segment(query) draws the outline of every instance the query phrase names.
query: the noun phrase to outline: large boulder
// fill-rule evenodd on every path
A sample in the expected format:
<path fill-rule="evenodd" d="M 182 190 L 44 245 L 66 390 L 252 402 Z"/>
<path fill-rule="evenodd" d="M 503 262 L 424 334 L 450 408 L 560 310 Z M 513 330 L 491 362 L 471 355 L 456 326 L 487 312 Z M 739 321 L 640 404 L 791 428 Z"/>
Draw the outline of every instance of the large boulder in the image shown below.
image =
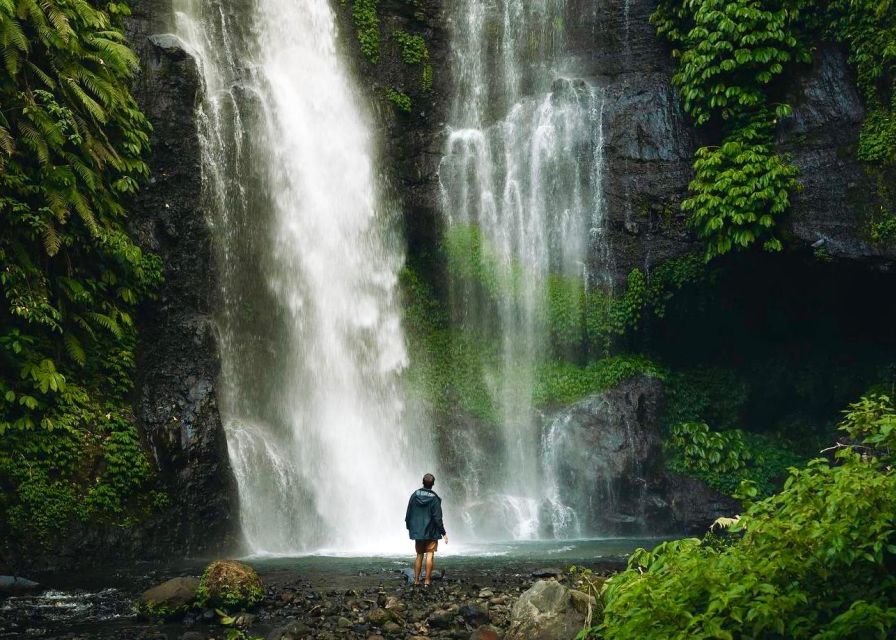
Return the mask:
<path fill-rule="evenodd" d="M 135 604 L 135 609 L 139 615 L 149 618 L 165 619 L 177 616 L 187 612 L 193 605 L 197 599 L 197 595 L 200 584 L 200 580 L 194 577 L 177 577 L 169 580 L 146 591 L 140 596 Z"/>
<path fill-rule="evenodd" d="M 259 603 L 264 598 L 264 588 L 260 577 L 252 567 L 239 562 L 228 560 L 219 560 L 211 563 L 205 570 L 199 585 L 199 599 L 202 604 L 231 611 L 235 611 L 247 609 Z"/>
<path fill-rule="evenodd" d="M 522 594 L 512 610 L 510 627 L 504 640 L 573 640 L 586 624 L 591 613 L 596 607 L 595 598 L 582 592 L 570 589 L 554 580 L 537 581 L 529 590 Z"/>
<path fill-rule="evenodd" d="M 5 575 L 0 575 L 0 597 L 15 596 L 23 595 L 33 593 L 39 591 L 42 586 L 38 583 L 21 577 Z"/>
<path fill-rule="evenodd" d="M 565 505 L 575 512 L 580 535 L 615 534 L 619 535 L 702 532 L 719 516 L 737 513 L 737 503 L 698 481 L 670 474 L 664 466 L 659 418 L 664 402 L 663 383 L 658 379 L 643 374 L 628 379 L 611 389 L 590 396 L 556 413 L 547 420 L 544 440 L 547 444 L 546 463 Z M 543 531 L 543 535 L 550 536 L 557 532 Z"/>

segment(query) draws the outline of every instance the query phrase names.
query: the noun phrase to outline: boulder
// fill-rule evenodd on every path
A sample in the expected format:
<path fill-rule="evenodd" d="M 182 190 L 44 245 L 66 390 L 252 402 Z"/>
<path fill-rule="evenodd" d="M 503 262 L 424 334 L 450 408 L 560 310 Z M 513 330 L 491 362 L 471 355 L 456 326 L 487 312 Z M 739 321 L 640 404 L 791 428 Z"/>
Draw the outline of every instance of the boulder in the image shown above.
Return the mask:
<path fill-rule="evenodd" d="M 33 593 L 38 591 L 42 588 L 39 583 L 23 578 L 15 576 L 0 575 L 0 597 L 15 596 Z"/>
<path fill-rule="evenodd" d="M 664 465 L 659 421 L 664 401 L 664 387 L 659 379 L 645 375 L 638 375 L 623 381 L 615 387 L 588 397 L 551 415 L 546 422 L 545 440 L 548 444 L 545 461 L 567 506 L 576 514 L 580 534 L 631 535 L 691 532 L 703 532 L 718 517 L 738 512 L 736 503 L 695 479 L 682 478 L 668 472 Z M 542 532 L 543 537 L 551 537 L 559 532 L 548 529 Z"/>
<path fill-rule="evenodd" d="M 252 567 L 239 562 L 228 560 L 220 560 L 212 563 L 205 569 L 199 585 L 198 596 L 201 604 L 232 611 L 236 611 L 250 608 L 262 600 L 264 596 L 263 584 L 258 574 Z"/>
<path fill-rule="evenodd" d="M 490 621 L 490 615 L 487 607 L 484 607 L 468 604 L 460 607 L 459 612 L 467 624 L 473 627 L 485 625 Z"/>
<path fill-rule="evenodd" d="M 146 591 L 140 596 L 135 604 L 135 609 L 139 615 L 149 618 L 165 619 L 184 614 L 196 603 L 200 583 L 199 579 L 192 577 L 178 577 L 167 581 Z"/>
<path fill-rule="evenodd" d="M 379 607 L 372 610 L 367 616 L 367 622 L 377 627 L 381 627 L 392 620 L 396 617 L 394 611 Z"/>
<path fill-rule="evenodd" d="M 300 640 L 306 638 L 311 634 L 311 629 L 304 624 L 299 622 L 296 622 L 274 629 L 266 636 L 266 640 Z"/>
<path fill-rule="evenodd" d="M 573 640 L 585 625 L 589 612 L 597 606 L 594 598 L 579 591 L 570 589 L 554 580 L 543 580 L 537 582 L 528 590 L 522 594 L 513 608 L 509 630 L 505 636 L 505 640 Z"/>
<path fill-rule="evenodd" d="M 500 634 L 494 627 L 488 626 L 481 626 L 472 633 L 469 640 L 500 640 Z"/>

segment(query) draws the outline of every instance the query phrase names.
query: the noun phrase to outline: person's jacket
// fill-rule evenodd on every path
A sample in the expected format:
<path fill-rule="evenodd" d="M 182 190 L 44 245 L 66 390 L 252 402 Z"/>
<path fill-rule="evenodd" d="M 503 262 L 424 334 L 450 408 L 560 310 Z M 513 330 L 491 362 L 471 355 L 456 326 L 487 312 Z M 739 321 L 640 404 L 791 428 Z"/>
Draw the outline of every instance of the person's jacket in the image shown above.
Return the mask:
<path fill-rule="evenodd" d="M 405 519 L 410 538 L 414 540 L 439 540 L 446 533 L 443 525 L 441 503 L 440 497 L 430 489 L 422 488 L 417 490 L 410 496 Z"/>

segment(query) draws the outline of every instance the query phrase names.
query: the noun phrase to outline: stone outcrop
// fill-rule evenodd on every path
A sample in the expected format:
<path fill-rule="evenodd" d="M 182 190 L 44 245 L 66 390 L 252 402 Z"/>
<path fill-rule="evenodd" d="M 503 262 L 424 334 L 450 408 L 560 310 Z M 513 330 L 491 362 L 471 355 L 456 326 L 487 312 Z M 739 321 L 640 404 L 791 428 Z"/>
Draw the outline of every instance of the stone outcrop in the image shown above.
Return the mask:
<path fill-rule="evenodd" d="M 659 420 L 663 399 L 662 382 L 644 375 L 631 378 L 612 389 L 586 398 L 554 415 L 547 423 L 546 441 L 550 443 L 548 464 L 557 479 L 559 492 L 565 502 L 584 520 L 579 523 L 585 533 L 622 534 L 705 532 L 709 524 L 719 516 L 737 513 L 737 504 L 696 480 L 668 474 L 663 465 Z"/>
<path fill-rule="evenodd" d="M 135 610 L 142 616 L 149 618 L 157 618 L 164 619 L 185 613 L 193 604 L 196 599 L 200 582 L 198 578 L 192 577 L 177 577 L 166 581 L 144 592 L 137 600 L 135 604 Z"/>
<path fill-rule="evenodd" d="M 582 629 L 596 606 L 595 598 L 582 592 L 570 589 L 554 580 L 542 580 L 535 583 L 532 587 L 522 594 L 512 609 L 510 626 L 505 636 L 505 640 L 573 640 Z"/>
<path fill-rule="evenodd" d="M 131 228 L 142 247 L 161 256 L 165 279 L 157 298 L 144 304 L 138 319 L 140 334 L 137 365 L 138 377 L 134 411 L 172 504 L 144 531 L 147 538 L 135 552 L 147 555 L 163 554 L 173 549 L 184 555 L 226 551 L 234 547 L 237 528 L 236 484 L 229 466 L 224 434 L 218 410 L 215 384 L 219 366 L 212 314 L 217 289 L 210 233 L 201 204 L 202 181 L 199 142 L 193 114 L 201 86 L 196 63 L 174 35 L 155 33 L 166 28 L 171 18 L 171 4 L 151 0 L 138 3 L 128 25 L 128 38 L 143 62 L 133 91 L 154 128 L 150 164 L 151 178 L 131 207 Z"/>

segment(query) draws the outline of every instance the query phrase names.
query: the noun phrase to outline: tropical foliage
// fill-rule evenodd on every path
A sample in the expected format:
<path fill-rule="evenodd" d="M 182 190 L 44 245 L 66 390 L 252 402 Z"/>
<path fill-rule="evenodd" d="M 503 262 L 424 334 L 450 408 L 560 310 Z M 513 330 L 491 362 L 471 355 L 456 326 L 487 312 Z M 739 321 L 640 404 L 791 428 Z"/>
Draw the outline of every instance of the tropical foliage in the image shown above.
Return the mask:
<path fill-rule="evenodd" d="M 3 304 L 0 309 L 0 477 L 4 498 L 0 508 L 15 529 L 36 528 L 42 536 L 72 517 L 94 512 L 120 514 L 135 489 L 145 484 L 151 474 L 123 398 L 131 388 L 135 338 L 133 316 L 136 305 L 160 279 L 160 261 L 140 249 L 127 234 L 124 202 L 148 173 L 142 157 L 147 149 L 150 128 L 128 88 L 138 62 L 117 25 L 128 5 L 112 2 L 104 10 L 85 0 L 0 0 L 0 45 L 3 51 L 0 91 L 0 249 Z"/>
<path fill-rule="evenodd" d="M 850 408 L 841 427 L 849 442 L 841 447 L 834 460 L 818 459 L 799 469 L 792 469 L 781 493 L 749 505 L 742 517 L 729 519 L 720 525 L 730 527 L 727 534 L 665 542 L 652 551 L 640 550 L 631 556 L 627 570 L 607 581 L 602 593 L 605 614 L 602 623 L 584 634 L 609 640 L 635 639 L 733 639 L 737 638 L 798 639 L 888 638 L 896 627 L 896 481 L 894 465 L 896 407 L 887 396 L 870 396 Z M 745 497 L 756 492 L 747 486 L 742 493 Z"/>

